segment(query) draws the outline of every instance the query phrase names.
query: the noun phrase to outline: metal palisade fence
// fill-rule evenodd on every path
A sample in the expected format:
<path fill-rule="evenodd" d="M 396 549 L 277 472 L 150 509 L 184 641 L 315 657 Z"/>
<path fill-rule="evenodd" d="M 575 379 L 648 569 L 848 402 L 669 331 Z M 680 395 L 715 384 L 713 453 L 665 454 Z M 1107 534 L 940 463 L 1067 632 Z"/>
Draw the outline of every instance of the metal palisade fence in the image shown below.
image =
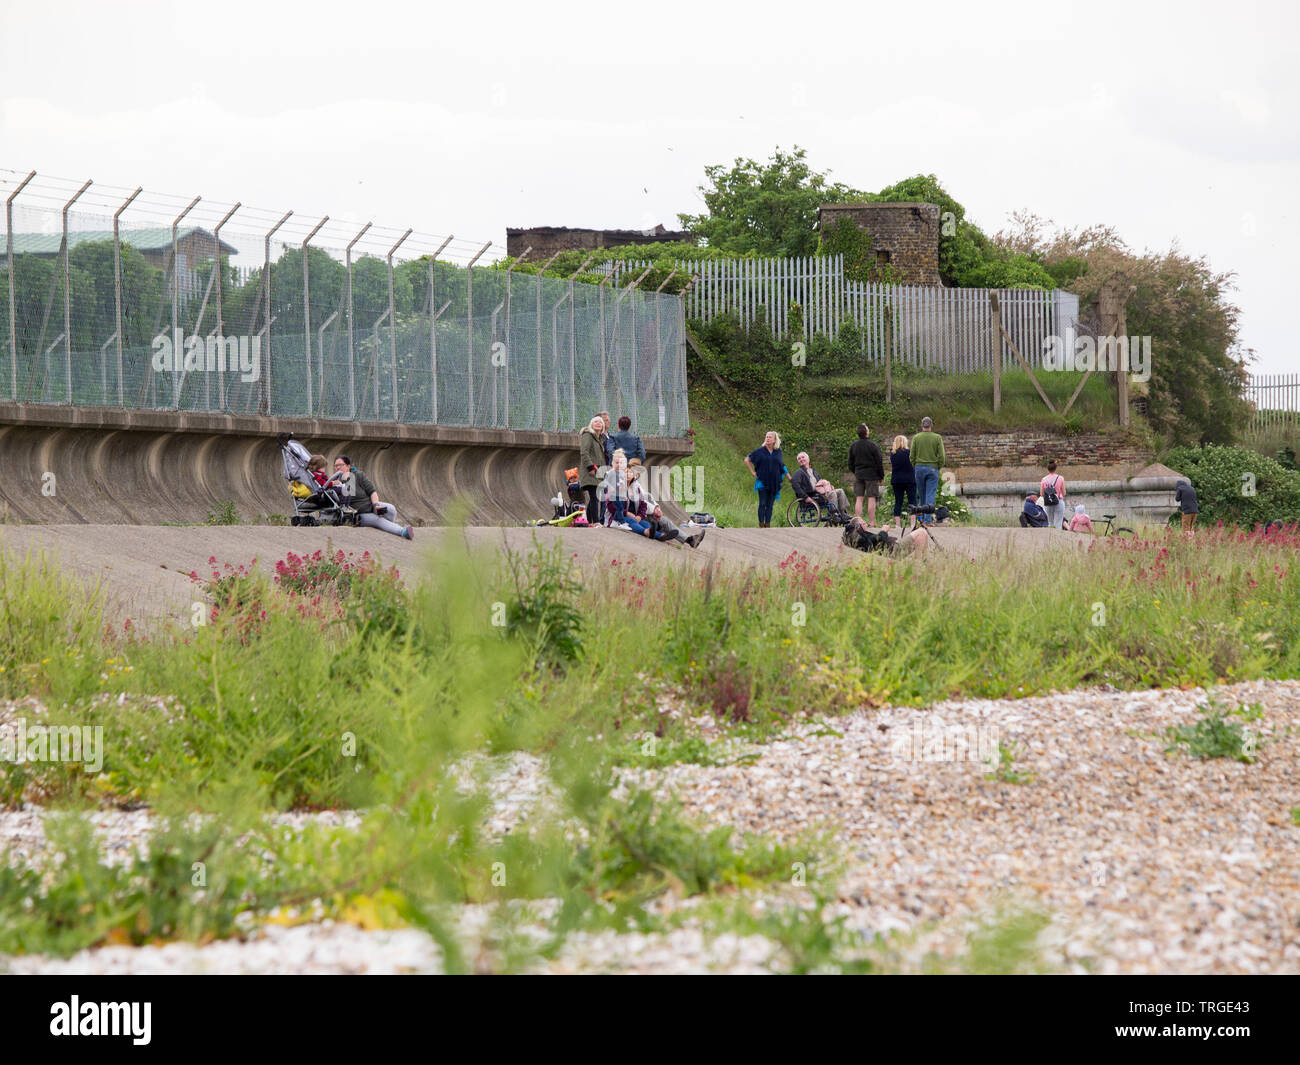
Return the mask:
<path fill-rule="evenodd" d="M 535 430 L 573 430 L 604 409 L 628 415 L 642 434 L 680 436 L 688 431 L 682 298 L 606 281 L 599 285 L 531 274 L 490 262 L 493 245 L 336 220 L 0 170 L 0 199 L 5 200 L 4 259 L 0 261 L 0 401 L 213 412 Z"/>
<path fill-rule="evenodd" d="M 992 369 L 992 323 L 989 293 L 996 290 L 1000 298 L 1002 323 L 1023 356 L 1035 367 L 1040 365 L 1048 336 L 1062 336 L 1078 322 L 1078 297 L 1065 291 L 964 289 L 855 282 L 844 277 L 842 256 L 683 261 L 672 264 L 697 278 L 686 297 L 686 317 L 706 321 L 725 313 L 734 313 L 747 325 L 762 317 L 777 336 L 790 334 L 794 313 L 803 316 L 800 334 L 805 341 L 820 333 L 835 340 L 849 321 L 856 327 L 864 362 L 881 363 L 888 351 L 894 361 L 934 370 L 961 373 Z M 614 264 L 613 275 L 620 278 L 649 264 L 642 260 Z"/>
<path fill-rule="evenodd" d="M 1300 374 L 1280 374 L 1276 375 L 1252 375 L 1246 388 L 1246 398 L 1255 408 L 1251 426 L 1253 430 L 1266 431 L 1273 429 L 1300 428 Z"/>

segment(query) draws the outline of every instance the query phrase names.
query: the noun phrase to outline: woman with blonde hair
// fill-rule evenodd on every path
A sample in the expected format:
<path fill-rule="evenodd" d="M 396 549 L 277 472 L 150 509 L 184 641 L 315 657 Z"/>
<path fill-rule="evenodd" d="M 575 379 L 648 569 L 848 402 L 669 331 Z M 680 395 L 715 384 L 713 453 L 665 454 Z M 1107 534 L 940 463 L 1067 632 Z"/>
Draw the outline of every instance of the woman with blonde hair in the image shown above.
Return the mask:
<path fill-rule="evenodd" d="M 891 482 L 894 498 L 892 525 L 899 528 L 903 513 L 903 500 L 905 495 L 909 506 L 917 504 L 917 485 L 906 436 L 900 434 L 894 438 L 890 453 L 891 468 Z"/>
<path fill-rule="evenodd" d="M 758 520 L 760 528 L 770 528 L 774 504 L 779 500 L 782 480 L 788 476 L 780 449 L 781 443 L 779 435 L 772 430 L 765 434 L 764 444 L 746 456 L 744 461 L 749 472 L 755 479 L 754 489 L 758 495 Z"/>
<path fill-rule="evenodd" d="M 586 517 L 589 524 L 594 525 L 600 521 L 600 509 L 596 490 L 601 481 L 602 471 L 606 464 L 605 439 L 605 426 L 602 418 L 597 414 L 579 433 L 579 486 L 587 495 Z"/>

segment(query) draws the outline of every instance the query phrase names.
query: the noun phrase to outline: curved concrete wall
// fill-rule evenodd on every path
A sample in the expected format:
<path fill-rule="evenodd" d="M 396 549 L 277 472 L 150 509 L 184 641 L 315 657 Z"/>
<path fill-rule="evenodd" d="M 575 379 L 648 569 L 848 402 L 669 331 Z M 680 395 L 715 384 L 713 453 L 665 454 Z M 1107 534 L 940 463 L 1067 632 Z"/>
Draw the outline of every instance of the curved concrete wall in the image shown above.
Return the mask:
<path fill-rule="evenodd" d="M 58 523 L 154 524 L 204 522 L 209 511 L 224 501 L 233 501 L 245 522 L 267 514 L 291 514 L 276 435 L 290 431 L 312 450 L 334 457 L 345 453 L 374 480 L 382 498 L 397 506 L 401 519 L 423 525 L 447 521 L 458 498 L 468 504 L 471 524 L 511 523 L 550 514 L 550 498 L 563 487 L 563 470 L 578 463 L 576 434 L 237 417 L 177 412 L 127 411 L 0 404 L 0 511 L 11 521 Z M 670 465 L 693 452 L 689 441 L 646 437 L 648 464 Z"/>

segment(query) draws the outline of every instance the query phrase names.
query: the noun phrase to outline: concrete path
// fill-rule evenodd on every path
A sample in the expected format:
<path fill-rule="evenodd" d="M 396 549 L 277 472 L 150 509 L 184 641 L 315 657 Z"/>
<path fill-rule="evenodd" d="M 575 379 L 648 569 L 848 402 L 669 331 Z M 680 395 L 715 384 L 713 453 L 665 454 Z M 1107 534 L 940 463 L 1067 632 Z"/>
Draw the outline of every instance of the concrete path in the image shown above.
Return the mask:
<path fill-rule="evenodd" d="M 586 571 L 616 559 L 644 564 L 699 566 L 711 559 L 730 567 L 773 566 L 798 551 L 815 563 L 853 564 L 864 556 L 841 546 L 839 529 L 710 529 L 699 549 L 678 548 L 642 539 L 629 532 L 602 528 L 568 529 L 476 526 L 461 530 L 421 528 L 414 543 L 369 529 L 245 526 L 0 525 L 0 548 L 22 556 L 30 551 L 51 553 L 65 573 L 84 581 L 101 583 L 113 618 L 148 619 L 185 616 L 196 598 L 191 570 L 208 577 L 214 557 L 218 563 L 245 564 L 255 559 L 268 570 L 290 552 L 309 553 L 330 547 L 356 553 L 370 551 L 410 576 L 423 567 L 429 548 L 447 536 L 462 536 L 474 548 L 528 550 L 534 539 L 544 547 L 560 543 Z M 936 529 L 935 538 L 944 552 L 976 558 L 1022 557 L 1026 551 L 1081 549 L 1093 538 L 1074 534 L 1015 528 L 951 527 Z"/>

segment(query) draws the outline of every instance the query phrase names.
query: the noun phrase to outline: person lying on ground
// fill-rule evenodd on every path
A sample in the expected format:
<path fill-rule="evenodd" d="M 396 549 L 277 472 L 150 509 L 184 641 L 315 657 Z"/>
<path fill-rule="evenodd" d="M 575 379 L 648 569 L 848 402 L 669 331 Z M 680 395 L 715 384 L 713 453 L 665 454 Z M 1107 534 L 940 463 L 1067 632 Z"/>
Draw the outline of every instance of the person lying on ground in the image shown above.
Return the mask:
<path fill-rule="evenodd" d="M 928 546 L 929 538 L 927 531 L 918 524 L 909 531 L 904 531 L 900 537 L 894 537 L 886 530 L 872 533 L 861 517 L 851 516 L 842 535 L 842 543 L 868 553 L 878 552 L 898 557 L 914 554 L 923 555 Z"/>
<path fill-rule="evenodd" d="M 648 511 L 643 518 L 649 526 L 651 537 L 664 542 L 676 540 L 695 548 L 702 542 L 706 530 L 702 529 L 689 536 L 683 536 L 677 526 L 664 516 L 661 505 L 648 492 L 645 495 Z"/>
<path fill-rule="evenodd" d="M 377 528 L 408 540 L 414 539 L 412 526 L 402 526 L 395 521 L 396 513 L 391 504 L 381 502 L 374 484 L 367 475 L 353 466 L 348 456 L 341 456 L 335 459 L 335 474 L 352 506 L 358 513 L 358 524 L 366 527 Z"/>

